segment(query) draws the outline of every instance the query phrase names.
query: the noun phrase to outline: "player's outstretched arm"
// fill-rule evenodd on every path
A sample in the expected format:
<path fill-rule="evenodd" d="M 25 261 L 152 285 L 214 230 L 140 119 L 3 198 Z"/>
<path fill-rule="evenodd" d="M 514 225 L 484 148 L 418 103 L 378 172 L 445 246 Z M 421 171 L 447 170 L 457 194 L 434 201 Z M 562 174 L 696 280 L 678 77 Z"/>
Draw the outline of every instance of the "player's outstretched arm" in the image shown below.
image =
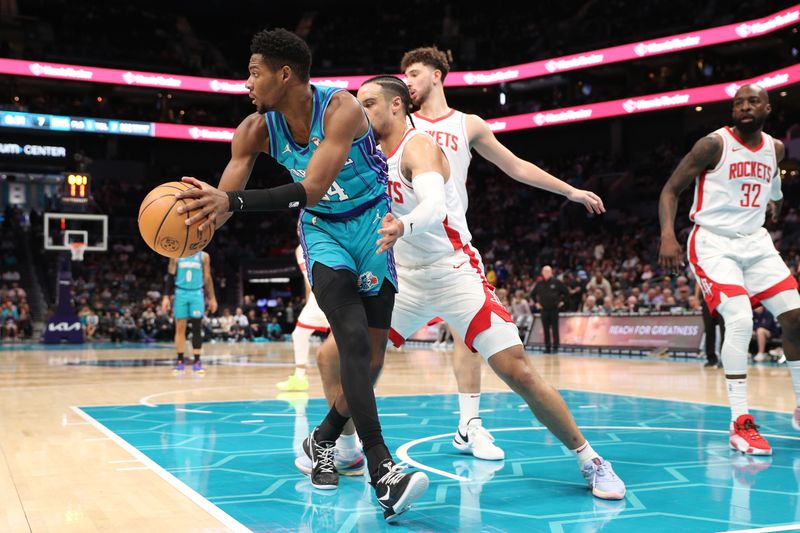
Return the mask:
<path fill-rule="evenodd" d="M 445 156 L 433 139 L 425 135 L 417 135 L 407 142 L 400 165 L 403 176 L 411 176 L 415 195 L 419 203 L 411 212 L 399 218 L 395 218 L 391 213 L 387 213 L 382 220 L 382 227 L 377 231 L 382 237 L 375 243 L 378 247 L 377 253 L 382 253 L 391 248 L 402 236 L 417 235 L 430 231 L 433 227 L 440 227 L 446 216 L 445 180 L 449 175 L 449 165 Z"/>
<path fill-rule="evenodd" d="M 574 202 L 583 204 L 588 211 L 599 214 L 605 212 L 605 208 L 599 196 L 590 191 L 577 189 L 533 164 L 520 158 L 499 142 L 487 123 L 477 115 L 466 115 L 467 130 L 471 147 L 476 149 L 479 154 L 496 165 L 505 173 L 514 179 L 528 185 L 562 195 Z"/>
<path fill-rule="evenodd" d="M 177 198 L 195 199 L 189 205 L 179 207 L 177 212 L 196 211 L 187 221 L 187 226 L 206 217 L 206 222 L 199 227 L 202 232 L 209 223 L 219 227 L 229 219 L 232 213 L 227 209 L 228 201 L 227 192 L 245 189 L 258 155 L 263 151 L 269 152 L 269 138 L 265 119 L 262 114 L 254 113 L 243 120 L 235 131 L 231 144 L 231 157 L 223 172 L 218 189 L 193 177 L 183 177 L 183 181 L 196 186 L 200 190 L 190 190 L 176 194 Z M 220 211 L 220 206 L 226 207 Z"/>
<path fill-rule="evenodd" d="M 208 305 L 210 313 L 216 313 L 218 305 L 215 295 L 215 291 L 212 274 L 210 260 L 210 255 L 206 252 L 202 253 L 203 268 L 204 286 L 208 300 Z"/>
<path fill-rule="evenodd" d="M 677 240 L 674 229 L 674 224 L 677 208 L 679 195 L 705 170 L 713 168 L 717 163 L 721 155 L 722 147 L 721 139 L 716 135 L 710 135 L 697 141 L 691 150 L 680 162 L 662 189 L 659 201 L 659 216 L 661 231 L 661 241 L 659 253 L 659 263 L 666 268 L 677 270 L 683 262 L 683 255 L 681 247 Z"/>

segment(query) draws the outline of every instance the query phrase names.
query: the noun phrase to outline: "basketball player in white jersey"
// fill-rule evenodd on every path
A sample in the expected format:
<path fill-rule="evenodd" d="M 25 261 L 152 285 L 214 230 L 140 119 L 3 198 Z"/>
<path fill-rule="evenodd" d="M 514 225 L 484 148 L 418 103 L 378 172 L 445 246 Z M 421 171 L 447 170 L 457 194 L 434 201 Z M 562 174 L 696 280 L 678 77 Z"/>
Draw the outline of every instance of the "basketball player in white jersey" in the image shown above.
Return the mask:
<path fill-rule="evenodd" d="M 295 365 L 295 371 L 287 380 L 277 383 L 277 389 L 284 391 L 306 391 L 309 387 L 307 372 L 307 366 L 311 335 L 316 331 L 327 333 L 331 330 L 327 319 L 318 304 L 309 284 L 307 274 L 307 268 L 303 253 L 302 247 L 298 246 L 295 251 L 297 264 L 303 274 L 305 289 L 306 303 L 297 319 L 295 328 L 292 335 Z"/>
<path fill-rule="evenodd" d="M 562 195 L 575 202 L 584 204 L 589 212 L 605 212 L 602 202 L 593 192 L 576 189 L 532 164 L 519 158 L 499 142 L 485 121 L 476 115 L 465 114 L 448 106 L 442 86 L 450 67 L 446 54 L 432 46 L 409 51 L 402 58 L 401 69 L 405 73 L 413 104 L 418 110 L 413 116 L 417 128 L 431 135 L 448 157 L 452 177 L 464 211 L 469 207 L 466 182 L 473 149 L 514 179 L 525 184 Z M 468 347 L 462 338 L 454 331 L 453 365 L 459 392 L 460 419 L 453 445 L 459 450 L 469 452 L 481 459 L 503 459 L 504 452 L 494 444 L 490 435 L 482 428 L 479 413 L 481 374 L 481 358 Z"/>
<path fill-rule="evenodd" d="M 443 151 L 429 135 L 406 124 L 406 116 L 412 104 L 407 87 L 398 77 L 379 76 L 366 81 L 358 91 L 358 98 L 366 110 L 380 146 L 388 158 L 389 185 L 392 196 L 392 211 L 383 218 L 377 253 L 394 248 L 399 284 L 389 337 L 395 345 L 399 345 L 434 316 L 440 316 L 462 337 L 470 348 L 484 355 L 490 367 L 518 394 L 525 400 L 534 414 L 577 458 L 578 464 L 594 495 L 603 499 L 623 499 L 626 486 L 614 473 L 610 463 L 604 460 L 594 451 L 580 431 L 560 394 L 538 374 L 525 354 L 516 326 L 497 298 L 484 276 L 480 256 L 470 245 L 471 237 L 458 191 L 457 178 L 451 175 L 449 162 Z"/>
<path fill-rule="evenodd" d="M 661 231 L 660 264 L 675 271 L 682 265 L 682 252 L 673 229 L 679 195 L 691 182 L 695 182 L 694 202 L 689 217 L 694 223 L 688 242 L 688 260 L 711 312 L 720 314 L 725 321 L 726 332 L 721 352 L 731 410 L 730 447 L 745 454 L 770 455 L 773 451 L 748 412 L 747 381 L 748 347 L 752 332 L 753 318 L 752 307 L 760 303 L 776 316 L 783 329 L 783 341 L 797 401 L 800 406 L 800 297 L 797 283 L 778 253 L 764 224 L 768 206 L 772 211 L 772 219 L 777 223 L 782 203 L 781 182 L 778 165 L 786 153 L 783 144 L 761 130 L 771 110 L 767 91 L 756 85 L 746 85 L 736 92 L 733 102 L 733 128 L 724 127 L 699 140 L 679 164 L 663 188 L 659 205 Z M 793 424 L 797 428 L 800 421 L 800 408 L 795 410 Z"/>

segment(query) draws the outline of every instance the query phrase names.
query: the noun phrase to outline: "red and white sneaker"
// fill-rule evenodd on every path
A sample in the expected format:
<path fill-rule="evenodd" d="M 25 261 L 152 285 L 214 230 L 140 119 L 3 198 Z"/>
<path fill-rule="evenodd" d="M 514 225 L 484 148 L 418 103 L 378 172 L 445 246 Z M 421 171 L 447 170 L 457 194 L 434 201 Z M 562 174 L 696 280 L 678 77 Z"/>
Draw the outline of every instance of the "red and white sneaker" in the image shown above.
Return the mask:
<path fill-rule="evenodd" d="M 800 431 L 800 407 L 796 407 L 793 414 L 792 422 L 792 426 L 796 431 Z"/>
<path fill-rule="evenodd" d="M 772 455 L 772 449 L 766 439 L 760 435 L 757 427 L 751 414 L 742 414 L 735 421 L 731 422 L 730 435 L 729 441 L 731 448 L 745 454 L 756 455 Z"/>

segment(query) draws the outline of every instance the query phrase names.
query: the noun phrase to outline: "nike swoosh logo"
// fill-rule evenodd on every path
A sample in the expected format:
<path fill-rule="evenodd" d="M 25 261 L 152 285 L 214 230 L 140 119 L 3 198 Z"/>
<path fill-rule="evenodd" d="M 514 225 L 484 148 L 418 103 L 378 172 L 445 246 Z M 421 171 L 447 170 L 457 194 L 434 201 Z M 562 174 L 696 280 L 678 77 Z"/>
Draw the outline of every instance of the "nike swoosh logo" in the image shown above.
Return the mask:
<path fill-rule="evenodd" d="M 382 497 L 378 497 L 379 504 L 385 509 L 391 508 L 390 507 L 387 502 L 390 496 L 390 491 L 387 487 L 386 493 Z"/>
<path fill-rule="evenodd" d="M 458 265 L 453 265 L 454 270 L 455 269 L 458 269 L 462 267 L 465 263 L 466 265 L 466 261 L 465 261 Z"/>
<path fill-rule="evenodd" d="M 733 152 L 738 151 L 744 148 L 741 147 L 736 147 L 732 148 L 732 150 Z"/>
<path fill-rule="evenodd" d="M 458 433 L 458 435 L 464 443 L 468 442 L 468 436 L 466 435 L 461 435 L 460 430 L 456 432 Z"/>
<path fill-rule="evenodd" d="M 410 233 L 413 234 L 413 227 L 414 223 L 412 223 L 414 222 L 410 223 Z"/>

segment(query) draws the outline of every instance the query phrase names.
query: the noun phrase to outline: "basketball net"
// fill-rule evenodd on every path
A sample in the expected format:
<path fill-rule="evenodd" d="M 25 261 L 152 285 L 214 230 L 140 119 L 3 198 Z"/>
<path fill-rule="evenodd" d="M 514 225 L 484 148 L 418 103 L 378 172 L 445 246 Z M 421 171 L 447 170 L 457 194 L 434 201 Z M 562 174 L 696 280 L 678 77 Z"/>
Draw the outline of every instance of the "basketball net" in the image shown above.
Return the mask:
<path fill-rule="evenodd" d="M 83 261 L 85 249 L 86 249 L 86 244 L 82 242 L 73 242 L 69 244 L 70 248 L 71 256 L 72 261 Z"/>

